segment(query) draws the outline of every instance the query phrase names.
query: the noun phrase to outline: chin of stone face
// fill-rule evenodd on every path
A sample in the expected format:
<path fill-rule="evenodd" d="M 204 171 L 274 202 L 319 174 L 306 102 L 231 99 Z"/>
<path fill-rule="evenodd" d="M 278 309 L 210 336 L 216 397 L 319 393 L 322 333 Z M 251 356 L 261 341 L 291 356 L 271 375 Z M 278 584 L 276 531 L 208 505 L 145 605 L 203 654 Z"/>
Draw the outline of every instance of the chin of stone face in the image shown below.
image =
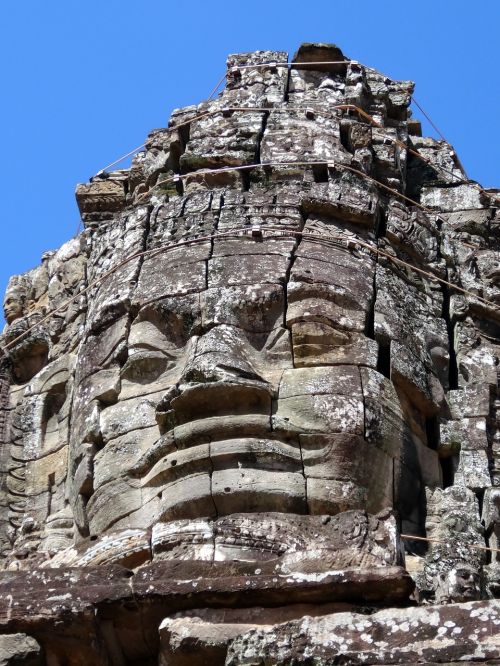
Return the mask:
<path fill-rule="evenodd" d="M 410 109 L 413 82 L 393 80 L 345 56 L 335 45 L 305 43 L 294 56 L 269 50 L 228 56 L 226 86 L 215 99 L 174 111 L 167 127 L 152 131 L 130 168 L 99 174 L 76 190 L 84 231 L 55 252 L 45 253 L 38 268 L 10 280 L 4 302 L 6 326 L 0 338 L 0 623 L 0 652 L 9 664 L 250 664 L 487 662 L 498 657 L 498 626 L 500 507 L 498 397 L 500 272 L 498 198 L 468 180 L 451 145 L 422 135 Z"/>

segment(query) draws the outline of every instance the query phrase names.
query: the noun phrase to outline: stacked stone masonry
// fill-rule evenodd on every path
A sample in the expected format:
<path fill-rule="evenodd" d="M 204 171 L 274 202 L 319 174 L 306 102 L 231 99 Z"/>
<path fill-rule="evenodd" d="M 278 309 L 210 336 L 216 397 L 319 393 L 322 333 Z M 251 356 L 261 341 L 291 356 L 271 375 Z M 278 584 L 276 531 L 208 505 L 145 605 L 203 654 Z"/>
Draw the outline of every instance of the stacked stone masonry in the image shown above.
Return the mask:
<path fill-rule="evenodd" d="M 75 191 L 85 230 L 56 251 L 44 254 L 40 267 L 10 280 L 4 302 L 6 326 L 0 338 L 0 662 L 7 664 L 85 665 L 314 664 L 500 663 L 500 415 L 500 220 L 498 194 L 469 181 L 451 145 L 422 136 L 409 108 L 414 84 L 391 79 L 344 56 L 335 45 L 302 44 L 287 68 L 287 53 L 266 51 L 229 56 L 225 90 L 213 100 L 174 111 L 167 127 L 152 131 L 130 168 L 97 175 Z"/>

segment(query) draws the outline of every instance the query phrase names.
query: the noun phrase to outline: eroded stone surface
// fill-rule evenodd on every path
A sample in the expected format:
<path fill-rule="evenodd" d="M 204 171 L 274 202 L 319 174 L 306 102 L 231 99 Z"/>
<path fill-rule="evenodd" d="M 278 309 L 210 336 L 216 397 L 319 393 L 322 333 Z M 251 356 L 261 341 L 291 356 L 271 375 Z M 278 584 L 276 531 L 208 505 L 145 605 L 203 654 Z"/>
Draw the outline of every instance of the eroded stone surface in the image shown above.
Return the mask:
<path fill-rule="evenodd" d="M 4 635 L 0 635 L 0 664 L 3 666 L 40 666 L 43 664 L 40 646 L 35 639 L 24 634 L 18 634 Z"/>
<path fill-rule="evenodd" d="M 472 602 L 474 603 L 416 608 L 383 610 L 370 615 L 341 612 L 321 618 L 308 617 L 267 628 L 255 629 L 230 641 L 225 666 L 248 665 L 275 665 L 288 663 L 332 665 L 341 661 L 346 664 L 472 663 L 479 661 L 496 663 L 498 658 L 499 622 L 499 602 Z"/>
<path fill-rule="evenodd" d="M 344 56 L 336 45 L 302 44 L 288 67 L 286 53 L 267 51 L 229 56 L 226 88 L 216 99 L 174 111 L 168 127 L 153 130 L 130 168 L 99 174 L 76 190 L 85 231 L 56 251 L 44 254 L 40 267 L 10 280 L 4 303 L 6 326 L 0 339 L 0 601 L 6 630 L 25 632 L 39 641 L 48 664 L 113 663 L 184 663 L 194 640 L 202 664 L 212 649 L 224 660 L 228 641 L 252 624 L 273 625 L 231 642 L 227 663 L 242 663 L 278 640 L 266 663 L 313 658 L 324 664 L 362 652 L 364 663 L 403 663 L 403 658 L 442 661 L 490 659 L 490 643 L 473 633 L 475 613 L 496 614 L 495 601 L 476 606 L 461 602 L 500 595 L 500 561 L 496 552 L 500 537 L 498 388 L 500 283 L 498 201 L 467 179 L 451 145 L 421 136 L 409 109 L 413 83 L 392 80 Z M 405 652 L 397 642 L 371 650 L 383 624 L 374 608 L 414 602 L 420 607 L 382 611 L 424 629 Z M 350 621 L 341 614 L 309 622 L 302 615 L 324 615 L 332 602 L 349 603 Z M 429 627 L 436 619 L 462 627 L 452 642 Z M 181 614 L 160 626 L 165 617 L 192 608 L 200 609 L 202 625 Z M 291 622 L 281 626 L 271 607 L 281 605 Z M 227 609 L 227 619 L 204 613 L 212 606 Z M 332 630 L 345 637 L 345 647 L 327 641 Z M 26 576 L 39 598 L 34 601 L 21 585 Z M 362 635 L 348 627 L 368 622 Z"/>

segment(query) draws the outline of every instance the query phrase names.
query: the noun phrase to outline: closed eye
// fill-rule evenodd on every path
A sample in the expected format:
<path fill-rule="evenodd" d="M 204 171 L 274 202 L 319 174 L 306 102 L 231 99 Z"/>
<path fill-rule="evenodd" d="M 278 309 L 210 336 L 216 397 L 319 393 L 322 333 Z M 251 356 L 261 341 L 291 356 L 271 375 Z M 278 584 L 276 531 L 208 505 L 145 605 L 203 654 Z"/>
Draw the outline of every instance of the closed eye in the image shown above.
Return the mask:
<path fill-rule="evenodd" d="M 139 350 L 130 355 L 121 371 L 121 378 L 137 383 L 149 383 L 156 380 L 159 376 L 163 374 L 174 361 L 175 357 L 169 357 L 161 352 L 157 351 L 153 351 Z"/>
<path fill-rule="evenodd" d="M 292 338 L 294 346 L 299 345 L 318 345 L 341 346 L 349 344 L 351 340 L 351 336 L 347 332 L 320 322 L 311 321 L 295 322 L 292 327 Z"/>

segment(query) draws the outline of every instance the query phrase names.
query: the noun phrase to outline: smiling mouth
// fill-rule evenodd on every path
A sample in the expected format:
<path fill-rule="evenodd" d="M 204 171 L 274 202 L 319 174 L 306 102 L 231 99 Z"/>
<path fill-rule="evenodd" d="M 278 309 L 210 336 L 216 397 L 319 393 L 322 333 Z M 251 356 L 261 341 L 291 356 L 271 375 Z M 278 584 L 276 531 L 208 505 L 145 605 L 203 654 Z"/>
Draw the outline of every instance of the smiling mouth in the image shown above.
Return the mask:
<path fill-rule="evenodd" d="M 175 451 L 161 459 L 141 480 L 142 497 L 147 501 L 152 500 L 157 502 L 157 521 L 223 516 L 241 512 L 275 512 L 302 514 L 307 513 L 306 482 L 303 471 L 299 444 L 261 437 L 240 436 L 234 439 L 221 439 Z"/>
<path fill-rule="evenodd" d="M 262 382 L 245 380 L 237 382 L 224 381 L 182 385 L 180 389 L 171 391 L 168 399 L 160 404 L 157 410 L 157 421 L 163 425 L 163 432 L 172 439 L 176 448 L 180 450 L 217 441 L 245 437 L 260 437 L 273 438 L 271 419 L 273 400 L 276 396 L 269 385 Z"/>
<path fill-rule="evenodd" d="M 175 443 L 178 449 L 186 449 L 199 444 L 211 443 L 223 440 L 245 437 L 272 437 L 270 415 L 252 414 L 224 416 L 215 416 L 188 422 L 179 426 L 174 427 L 173 432 Z"/>
<path fill-rule="evenodd" d="M 228 417 L 245 414 L 258 414 L 271 415 L 272 399 L 276 397 L 270 386 L 260 381 L 242 380 L 240 381 L 223 381 L 187 384 L 182 386 L 179 394 L 171 399 L 170 406 L 175 416 L 177 424 L 181 425 L 193 421 L 217 416 Z"/>
<path fill-rule="evenodd" d="M 142 469 L 142 487 L 157 487 L 177 481 L 182 477 L 195 473 L 207 471 L 211 473 L 220 470 L 238 470 L 243 479 L 246 470 L 283 471 L 302 474 L 303 469 L 299 444 L 297 440 L 284 437 L 281 433 L 272 432 L 270 415 L 250 413 L 225 416 L 213 416 L 190 421 L 176 427 L 169 433 L 170 445 L 164 455 L 148 469 Z"/>
<path fill-rule="evenodd" d="M 22 309 L 19 306 L 13 305 L 9 306 L 4 306 L 4 315 L 6 319 L 8 319 L 13 316 L 18 317 L 20 317 L 22 313 Z"/>
<path fill-rule="evenodd" d="M 299 440 L 273 431 L 271 421 L 273 393 L 270 387 L 262 382 L 244 380 L 240 382 L 217 382 L 182 386 L 180 392 L 161 408 L 169 409 L 172 416 L 172 425 L 167 434 L 170 441 L 169 450 L 152 465 L 142 469 L 140 484 L 145 500 L 157 498 L 160 520 L 226 515 L 240 511 L 278 511 L 298 513 L 306 513 L 306 491 Z"/>

